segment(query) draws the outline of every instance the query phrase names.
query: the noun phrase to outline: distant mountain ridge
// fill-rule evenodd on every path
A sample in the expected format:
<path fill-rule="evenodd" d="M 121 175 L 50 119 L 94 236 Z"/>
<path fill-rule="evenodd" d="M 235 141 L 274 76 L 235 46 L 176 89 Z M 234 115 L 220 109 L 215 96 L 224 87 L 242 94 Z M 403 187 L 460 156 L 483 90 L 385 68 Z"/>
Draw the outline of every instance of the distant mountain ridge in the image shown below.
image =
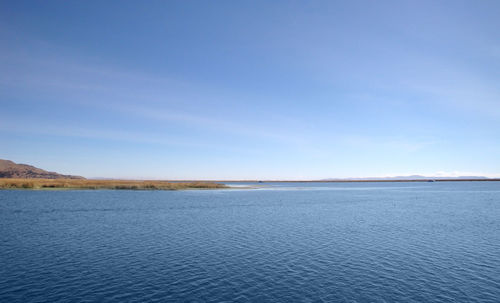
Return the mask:
<path fill-rule="evenodd" d="M 380 180 L 460 180 L 465 179 L 463 180 L 479 179 L 477 180 L 490 179 L 483 176 L 463 176 L 451 177 L 443 176 L 435 177 L 431 176 L 413 175 L 407 176 L 384 177 L 377 177 L 355 178 L 333 178 L 323 179 L 320 181 L 347 181 L 354 180 L 352 181 L 359 180 L 375 180 L 373 181 Z"/>
<path fill-rule="evenodd" d="M 53 179 L 85 179 L 84 177 L 71 175 L 65 175 L 54 172 L 50 172 L 30 165 L 24 164 L 17 164 L 12 161 L 8 160 L 4 160 L 0 159 L 0 178 L 26 178 L 30 179 L 34 178 Z"/>

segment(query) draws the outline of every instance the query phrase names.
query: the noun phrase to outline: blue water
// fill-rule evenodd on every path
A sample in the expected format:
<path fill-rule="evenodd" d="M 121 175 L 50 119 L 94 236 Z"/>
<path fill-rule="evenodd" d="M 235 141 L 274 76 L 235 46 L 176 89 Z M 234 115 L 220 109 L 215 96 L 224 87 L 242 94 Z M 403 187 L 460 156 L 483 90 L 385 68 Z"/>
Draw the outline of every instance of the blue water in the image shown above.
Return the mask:
<path fill-rule="evenodd" d="M 500 182 L 426 182 L 420 183 L 299 183 L 261 184 L 268 187 L 250 190 L 178 191 L 0 191 L 0 302 L 347 302 L 500 302 Z"/>

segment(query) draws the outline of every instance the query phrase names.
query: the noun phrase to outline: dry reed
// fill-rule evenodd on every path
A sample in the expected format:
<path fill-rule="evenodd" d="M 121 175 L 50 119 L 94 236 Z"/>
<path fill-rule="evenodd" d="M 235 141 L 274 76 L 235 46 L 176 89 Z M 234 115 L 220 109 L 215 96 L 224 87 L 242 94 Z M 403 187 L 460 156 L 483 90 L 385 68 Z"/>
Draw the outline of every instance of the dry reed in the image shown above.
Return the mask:
<path fill-rule="evenodd" d="M 99 180 L 77 179 L 16 179 L 7 178 L 3 179 L 0 179 L 0 189 L 115 189 L 138 190 L 170 190 L 193 189 L 211 189 L 228 188 L 224 184 L 209 182 L 176 182 L 149 180 Z"/>

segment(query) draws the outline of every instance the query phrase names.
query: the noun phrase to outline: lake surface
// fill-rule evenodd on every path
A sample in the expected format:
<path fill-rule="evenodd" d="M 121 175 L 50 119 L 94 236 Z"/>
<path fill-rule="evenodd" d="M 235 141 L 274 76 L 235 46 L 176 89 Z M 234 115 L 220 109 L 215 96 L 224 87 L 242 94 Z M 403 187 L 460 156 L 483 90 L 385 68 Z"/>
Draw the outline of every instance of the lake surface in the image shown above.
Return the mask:
<path fill-rule="evenodd" d="M 268 187 L 250 190 L 164 191 L 22 191 L 8 190 L 0 191 L 0 302 L 340 302 L 500 302 L 500 182 L 421 182 L 415 183 L 297 183 L 261 184 Z"/>

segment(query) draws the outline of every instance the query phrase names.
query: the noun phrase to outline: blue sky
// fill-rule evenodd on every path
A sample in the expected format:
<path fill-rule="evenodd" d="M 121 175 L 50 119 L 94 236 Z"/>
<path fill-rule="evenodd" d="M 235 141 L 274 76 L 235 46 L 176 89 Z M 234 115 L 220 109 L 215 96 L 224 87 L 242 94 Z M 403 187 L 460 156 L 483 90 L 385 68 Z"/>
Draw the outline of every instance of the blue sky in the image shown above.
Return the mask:
<path fill-rule="evenodd" d="M 1 1 L 0 9 L 0 157 L 55 171 L 93 177 L 172 179 L 310 179 L 421 174 L 426 175 L 471 175 L 500 176 L 500 1 L 84 1 Z"/>

